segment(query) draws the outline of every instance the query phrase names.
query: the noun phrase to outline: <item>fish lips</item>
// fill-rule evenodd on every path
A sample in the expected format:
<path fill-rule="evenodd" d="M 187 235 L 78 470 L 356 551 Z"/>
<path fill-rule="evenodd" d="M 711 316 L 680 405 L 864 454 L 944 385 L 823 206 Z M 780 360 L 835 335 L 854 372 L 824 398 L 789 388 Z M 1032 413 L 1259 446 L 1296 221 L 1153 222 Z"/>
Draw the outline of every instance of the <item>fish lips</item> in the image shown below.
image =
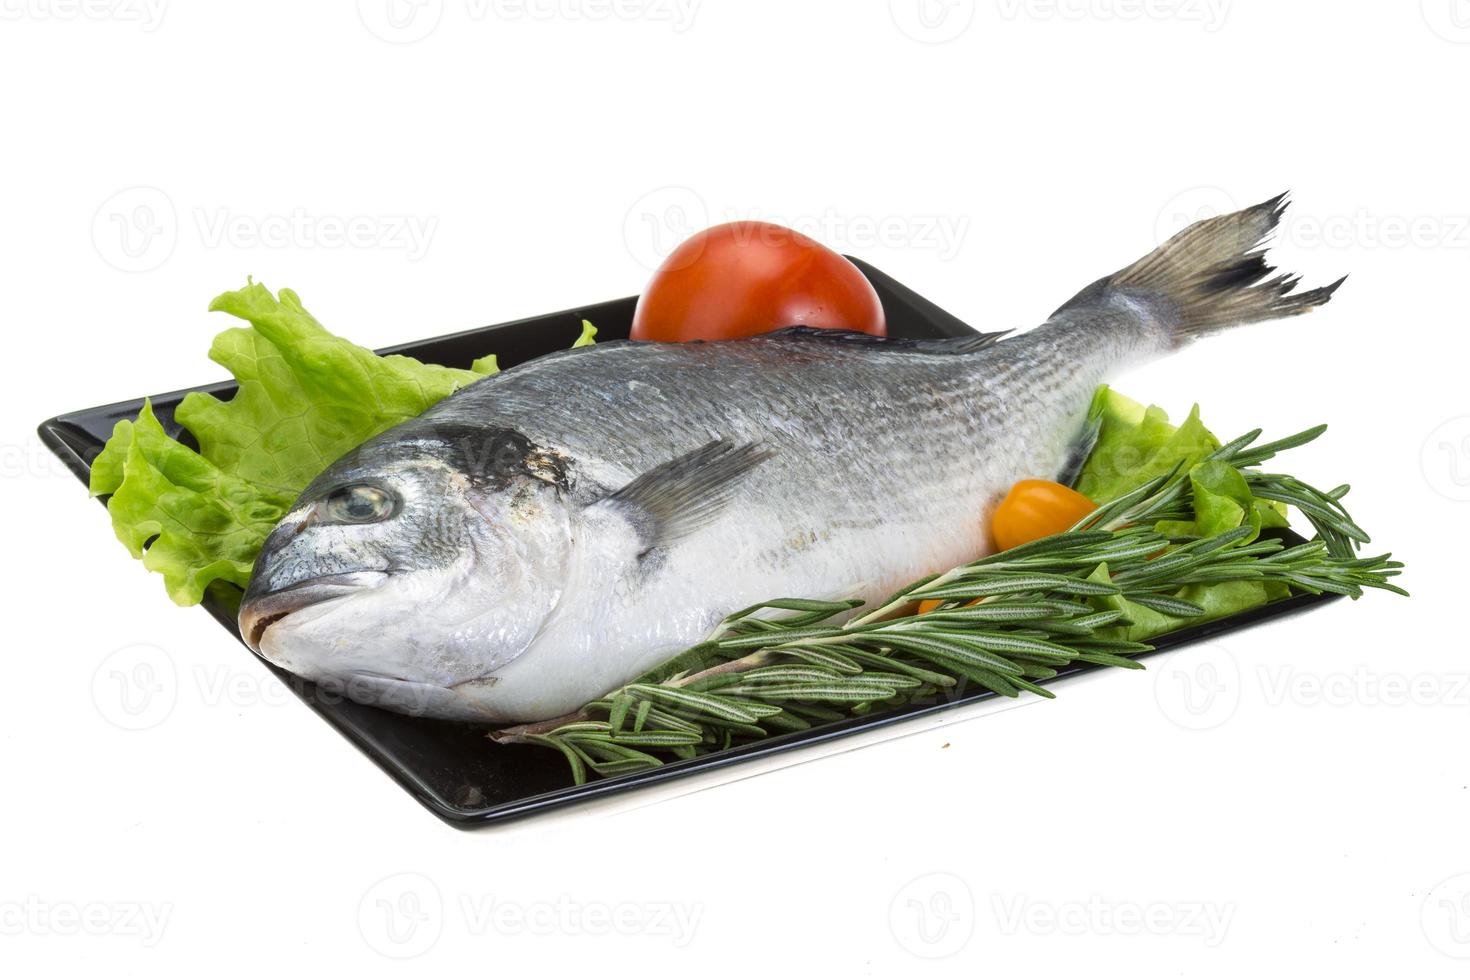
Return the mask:
<path fill-rule="evenodd" d="M 387 572 L 365 570 L 327 575 L 304 580 L 268 593 L 252 595 L 248 590 L 239 612 L 238 625 L 241 637 L 253 651 L 260 654 L 262 640 L 270 626 L 301 610 L 316 606 L 327 601 L 355 594 L 379 585 L 389 576 Z"/>
<path fill-rule="evenodd" d="M 411 716 L 426 716 L 467 721 L 482 720 L 472 703 L 465 700 L 464 695 L 493 686 L 499 679 L 490 675 L 471 678 L 453 683 L 443 684 L 360 669 L 317 683 L 332 693 L 339 693 L 355 702 Z"/>

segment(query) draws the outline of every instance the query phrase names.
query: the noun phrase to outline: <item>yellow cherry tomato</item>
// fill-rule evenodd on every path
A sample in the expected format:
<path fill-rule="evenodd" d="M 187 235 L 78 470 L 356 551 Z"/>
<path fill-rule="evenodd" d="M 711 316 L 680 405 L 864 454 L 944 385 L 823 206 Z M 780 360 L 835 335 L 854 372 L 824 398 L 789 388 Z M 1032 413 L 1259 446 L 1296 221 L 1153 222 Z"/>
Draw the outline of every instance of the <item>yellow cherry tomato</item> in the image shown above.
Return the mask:
<path fill-rule="evenodd" d="M 991 535 L 997 550 L 1006 550 L 1054 534 L 1065 532 L 1098 506 L 1087 497 L 1064 485 L 1046 480 L 1028 479 L 1016 483 L 995 511 L 992 521 Z"/>
<path fill-rule="evenodd" d="M 1064 485 L 1048 480 L 1029 479 L 1020 481 L 1012 487 L 992 517 L 991 538 L 997 550 L 1004 550 L 1069 529 L 1098 506 L 1088 498 Z M 935 598 L 918 602 L 917 614 L 927 614 L 940 607 L 944 602 Z M 983 600 L 976 599 L 965 605 L 974 605 Z"/>
<path fill-rule="evenodd" d="M 926 600 L 921 600 L 918 605 L 917 614 L 922 615 L 933 611 L 944 604 L 944 600 L 934 599 L 928 599 Z M 979 604 L 984 600 L 981 598 L 976 598 L 964 604 L 966 606 L 974 606 Z"/>

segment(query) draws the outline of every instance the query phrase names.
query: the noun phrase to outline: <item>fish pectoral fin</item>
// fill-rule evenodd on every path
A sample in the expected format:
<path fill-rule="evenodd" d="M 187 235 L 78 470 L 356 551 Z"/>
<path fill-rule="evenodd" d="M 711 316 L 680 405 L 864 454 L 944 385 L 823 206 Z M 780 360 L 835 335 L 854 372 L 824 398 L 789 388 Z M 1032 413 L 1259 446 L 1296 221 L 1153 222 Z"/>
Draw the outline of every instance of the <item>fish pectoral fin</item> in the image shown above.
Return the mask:
<path fill-rule="evenodd" d="M 598 503 L 622 513 L 637 532 L 642 544 L 642 554 L 670 543 L 710 523 L 731 500 L 736 488 L 748 473 L 776 453 L 755 442 L 737 444 L 727 439 L 719 439 L 660 465 L 640 475 Z"/>
<path fill-rule="evenodd" d="M 1074 488 L 1088 460 L 1096 447 L 1101 435 L 1103 420 L 1102 408 L 1106 400 L 1107 387 L 1103 386 L 1096 392 L 1083 425 L 1069 446 L 1066 460 L 1056 478 L 1057 483 Z"/>

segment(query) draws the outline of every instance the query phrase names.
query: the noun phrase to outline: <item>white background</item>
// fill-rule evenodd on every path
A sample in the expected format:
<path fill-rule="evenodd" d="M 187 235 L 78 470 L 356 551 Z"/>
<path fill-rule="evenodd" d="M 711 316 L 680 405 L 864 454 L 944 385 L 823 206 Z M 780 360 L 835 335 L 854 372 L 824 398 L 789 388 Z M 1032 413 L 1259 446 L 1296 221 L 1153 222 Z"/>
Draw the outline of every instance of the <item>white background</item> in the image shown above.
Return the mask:
<path fill-rule="evenodd" d="M 0 702 L 5 778 L 0 833 L 0 967 L 7 975 L 228 976 L 458 974 L 823 975 L 1233 977 L 1249 971 L 1462 977 L 1470 956 L 1470 772 L 1463 560 L 1470 501 L 1470 400 L 1465 383 L 1470 224 L 1463 97 L 1470 65 L 1470 6 L 1463 0 L 1352 4 L 1241 0 L 879 0 L 815 3 L 706 0 L 430 0 L 325 4 L 0 0 L 4 322 L 5 663 Z M 1411 601 L 1378 594 L 1202 646 L 1139 673 L 1097 675 L 1021 705 L 721 785 L 700 784 L 470 835 L 443 827 L 280 687 L 200 610 L 180 611 L 111 537 L 105 513 L 38 448 L 34 424 L 57 413 L 213 379 L 208 339 L 228 323 L 204 305 L 248 276 L 297 290 L 327 326 L 375 346 L 636 293 L 658 256 L 694 227 L 742 216 L 789 222 L 875 264 L 983 329 L 1027 325 L 1190 218 L 1289 189 L 1296 199 L 1276 258 L 1314 283 L 1352 273 L 1332 306 L 1305 319 L 1241 330 L 1119 380 L 1121 389 L 1182 413 L 1196 399 L 1220 434 L 1333 425 L 1289 466 L 1324 487 L 1350 480 L 1359 520 L 1410 564 Z"/>

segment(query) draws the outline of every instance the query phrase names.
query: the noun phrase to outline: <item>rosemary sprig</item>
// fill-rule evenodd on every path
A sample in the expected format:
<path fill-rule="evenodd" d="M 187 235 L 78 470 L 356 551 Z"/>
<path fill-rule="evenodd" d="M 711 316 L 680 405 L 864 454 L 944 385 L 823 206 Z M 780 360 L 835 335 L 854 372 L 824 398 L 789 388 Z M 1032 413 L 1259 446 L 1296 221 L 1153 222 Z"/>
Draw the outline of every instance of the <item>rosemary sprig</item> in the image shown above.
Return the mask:
<path fill-rule="evenodd" d="M 1369 538 L 1342 507 L 1347 485 L 1323 492 L 1291 476 L 1257 471 L 1259 464 L 1322 435 L 1323 425 L 1275 442 L 1257 445 L 1260 429 L 1224 445 L 1209 457 L 1237 468 L 1256 497 L 1295 506 L 1316 528 L 1313 540 L 1289 548 L 1274 537 L 1248 541 L 1254 531 L 1244 526 L 1209 537 L 1169 537 L 1153 529 L 1158 522 L 1193 519 L 1192 482 L 1181 467 L 1101 506 L 1069 531 L 1000 552 L 910 584 L 871 610 L 837 622 L 862 602 L 777 599 L 738 611 L 722 621 L 707 640 L 566 718 L 493 732 L 498 742 L 542 745 L 562 752 L 576 781 L 635 772 L 746 742 L 938 697 L 954 697 L 971 684 L 1012 698 L 1023 692 L 1054 697 L 1042 684 L 1075 663 L 1138 669 L 1135 657 L 1154 648 L 1126 637 L 1127 613 L 1097 601 L 1108 596 L 1185 621 L 1207 611 L 1177 594 L 1187 586 L 1234 581 L 1280 582 L 1295 592 L 1361 596 L 1367 587 L 1407 594 L 1389 581 L 1403 566 L 1388 556 L 1355 557 Z M 917 602 L 938 599 L 939 607 L 919 615 Z"/>

